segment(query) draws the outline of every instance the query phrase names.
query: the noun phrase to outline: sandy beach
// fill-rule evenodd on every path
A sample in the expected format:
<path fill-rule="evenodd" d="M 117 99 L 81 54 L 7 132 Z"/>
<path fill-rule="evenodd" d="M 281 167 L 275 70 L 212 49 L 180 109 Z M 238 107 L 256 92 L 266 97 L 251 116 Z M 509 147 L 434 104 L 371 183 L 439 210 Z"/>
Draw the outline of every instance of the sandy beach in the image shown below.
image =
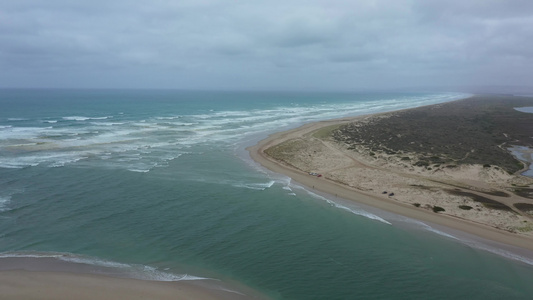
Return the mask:
<path fill-rule="evenodd" d="M 413 163 L 418 153 L 403 151 L 396 153 L 387 149 L 369 149 L 362 146 L 349 146 L 332 138 L 332 132 L 344 125 L 351 124 L 356 127 L 372 123 L 380 119 L 402 118 L 400 111 L 375 115 L 331 120 L 308 124 L 293 130 L 273 134 L 253 147 L 248 148 L 252 158 L 266 168 L 275 172 L 287 175 L 296 181 L 312 189 L 345 199 L 354 201 L 418 220 L 428 222 L 508 245 L 518 247 L 529 252 L 533 250 L 533 220 L 529 211 L 517 209 L 533 204 L 533 200 L 526 195 L 512 192 L 515 187 L 529 188 L 533 182 L 531 178 L 507 172 L 495 165 L 489 166 L 469 163 L 454 165 L 447 168 L 436 164 L 418 166 Z M 445 106 L 448 111 L 456 105 L 471 105 L 471 98 L 442 105 L 435 105 L 421 109 L 435 110 Z M 443 210 L 435 212 L 435 206 Z M 474 102 L 481 99 L 475 97 Z M 439 131 L 431 134 L 439 135 Z"/>
<path fill-rule="evenodd" d="M 196 299 L 200 300 L 223 299 L 268 299 L 268 298 L 254 290 L 234 282 L 230 283 L 214 279 L 161 281 L 146 279 L 137 279 L 134 273 L 128 273 L 123 270 L 114 268 L 81 263 L 70 262 L 52 257 L 33 255 L 9 256 L 0 258 L 0 299 L 18 299 L 22 300 L 35 299 L 44 300 L 83 299 L 152 299 L 156 300 L 177 299 Z"/>
<path fill-rule="evenodd" d="M 13 271 L 0 271 L 0 288 L 2 299 L 22 299 L 26 300 L 37 299 L 42 300 L 47 299 L 53 300 L 72 299 L 86 300 L 101 299 L 156 299 L 160 300 L 193 299 L 203 300 L 218 299 L 252 299 L 236 293 L 219 290 L 214 290 L 201 286 L 194 282 L 160 282 L 110 277 L 98 275 L 54 272 L 36 272 L 13 270 Z"/>

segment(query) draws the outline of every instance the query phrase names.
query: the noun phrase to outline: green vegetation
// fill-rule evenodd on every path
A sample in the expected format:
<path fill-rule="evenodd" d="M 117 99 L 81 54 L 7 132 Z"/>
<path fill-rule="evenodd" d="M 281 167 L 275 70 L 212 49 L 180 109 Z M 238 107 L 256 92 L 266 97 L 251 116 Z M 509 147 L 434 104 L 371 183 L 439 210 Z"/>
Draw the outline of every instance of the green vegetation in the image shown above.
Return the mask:
<path fill-rule="evenodd" d="M 459 208 L 465 210 L 469 210 L 473 209 L 473 207 L 466 205 L 459 205 Z"/>
<path fill-rule="evenodd" d="M 469 197 L 471 199 L 483 205 L 488 208 L 505 211 L 514 212 L 511 207 L 508 206 L 500 202 L 469 192 L 462 191 L 457 189 L 445 189 L 445 191 L 453 195 Z"/>
<path fill-rule="evenodd" d="M 515 228 L 517 231 L 524 232 L 528 232 L 533 231 L 533 224 L 526 221 L 524 221 L 524 226 Z"/>
<path fill-rule="evenodd" d="M 413 165 L 418 166 L 422 166 L 426 167 L 429 166 L 429 162 L 425 161 L 418 161 Z"/>
<path fill-rule="evenodd" d="M 514 207 L 521 211 L 525 213 L 533 216 L 533 204 L 525 203 L 516 203 L 515 202 Z"/>
<path fill-rule="evenodd" d="M 416 207 L 420 207 L 422 205 L 419 203 L 414 203 L 412 204 Z"/>
<path fill-rule="evenodd" d="M 533 199 L 533 190 L 532 188 L 528 188 L 524 187 L 525 188 L 518 188 L 514 189 L 514 193 L 519 196 L 526 198 Z"/>
<path fill-rule="evenodd" d="M 282 143 L 269 148 L 264 151 L 267 155 L 277 160 L 283 161 L 289 163 L 291 157 L 295 155 L 302 149 L 306 149 L 306 144 L 301 140 L 290 140 Z"/>
<path fill-rule="evenodd" d="M 505 148 L 515 145 L 533 147 L 533 114 L 520 112 L 513 108 L 518 107 L 533 106 L 533 98 L 505 96 L 477 96 L 464 100 L 397 112 L 386 117 L 377 117 L 369 120 L 365 123 L 349 124 L 342 126 L 332 132 L 333 137 L 338 141 L 349 145 L 363 145 L 374 152 L 395 153 L 414 153 L 418 155 L 415 165 L 424 166 L 428 163 L 437 164 L 453 168 L 463 164 L 478 164 L 488 168 L 498 166 L 510 173 L 515 173 L 523 168 L 523 164 L 508 152 Z"/>
<path fill-rule="evenodd" d="M 434 210 L 432 211 L 436 213 L 440 212 L 444 212 L 445 210 L 445 209 L 439 206 L 433 206 L 432 210 Z"/>
<path fill-rule="evenodd" d="M 337 129 L 342 125 L 333 125 L 324 127 L 319 129 L 314 132 L 313 132 L 312 136 L 319 139 L 323 139 L 331 137 L 333 131 Z"/>

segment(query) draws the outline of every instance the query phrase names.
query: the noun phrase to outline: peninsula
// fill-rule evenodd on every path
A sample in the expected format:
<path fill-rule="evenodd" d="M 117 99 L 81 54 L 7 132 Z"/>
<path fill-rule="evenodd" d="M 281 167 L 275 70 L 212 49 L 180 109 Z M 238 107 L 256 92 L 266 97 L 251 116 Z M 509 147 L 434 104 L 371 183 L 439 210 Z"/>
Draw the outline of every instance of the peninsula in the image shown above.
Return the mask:
<path fill-rule="evenodd" d="M 533 251 L 533 178 L 520 175 L 528 168 L 533 150 L 533 114 L 525 112 L 523 108 L 533 107 L 533 98 L 509 96 L 492 95 L 488 96 L 475 96 L 458 101 L 392 112 L 312 123 L 290 131 L 273 134 L 249 149 L 252 158 L 268 169 L 284 174 L 309 187 L 324 192 L 419 220 L 431 222 L 495 241 L 527 249 Z"/>

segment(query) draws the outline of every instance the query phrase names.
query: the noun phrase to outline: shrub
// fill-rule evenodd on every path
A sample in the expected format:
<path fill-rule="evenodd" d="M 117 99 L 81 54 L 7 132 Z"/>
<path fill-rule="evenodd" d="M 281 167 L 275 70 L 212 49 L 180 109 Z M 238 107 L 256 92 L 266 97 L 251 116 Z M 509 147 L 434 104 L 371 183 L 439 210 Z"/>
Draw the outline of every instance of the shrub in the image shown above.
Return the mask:
<path fill-rule="evenodd" d="M 418 166 L 425 166 L 425 167 L 429 166 L 429 163 L 426 161 L 419 161 L 417 162 L 413 165 Z"/>
<path fill-rule="evenodd" d="M 437 206 L 433 206 L 433 212 L 437 213 L 443 211 L 445 211 L 445 209 L 441 207 Z"/>
<path fill-rule="evenodd" d="M 416 207 L 420 207 L 422 205 L 419 203 L 414 203 L 412 204 Z"/>
<path fill-rule="evenodd" d="M 465 210 L 471 210 L 473 207 L 466 205 L 460 205 L 459 208 Z"/>

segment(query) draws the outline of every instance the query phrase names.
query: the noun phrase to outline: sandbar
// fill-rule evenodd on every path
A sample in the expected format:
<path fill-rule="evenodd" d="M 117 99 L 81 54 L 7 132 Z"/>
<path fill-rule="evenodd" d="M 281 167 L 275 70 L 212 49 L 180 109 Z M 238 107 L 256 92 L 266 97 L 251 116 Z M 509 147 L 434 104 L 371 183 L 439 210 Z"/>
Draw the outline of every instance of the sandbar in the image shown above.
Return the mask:
<path fill-rule="evenodd" d="M 176 282 L 162 282 L 110 277 L 101 275 L 57 272 L 37 272 L 18 270 L 0 271 L 0 289 L 3 299 L 22 299 L 27 300 L 36 299 L 65 300 L 76 299 L 80 300 L 107 299 L 154 299 L 163 300 L 194 299 L 203 300 L 226 299 L 252 299 L 235 293 L 218 290 L 213 290 L 197 285 L 193 282 L 182 281 Z"/>

